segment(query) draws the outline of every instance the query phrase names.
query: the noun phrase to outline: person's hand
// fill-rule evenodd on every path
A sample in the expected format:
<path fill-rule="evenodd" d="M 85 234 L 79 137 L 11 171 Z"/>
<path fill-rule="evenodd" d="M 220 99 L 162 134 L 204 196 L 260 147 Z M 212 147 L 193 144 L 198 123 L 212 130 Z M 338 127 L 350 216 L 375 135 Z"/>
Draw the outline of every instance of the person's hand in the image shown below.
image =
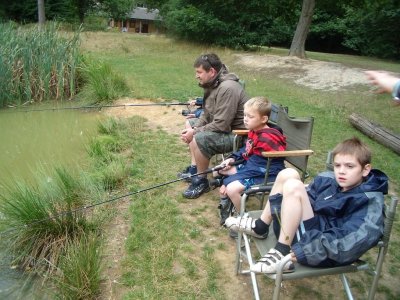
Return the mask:
<path fill-rule="evenodd" d="M 186 114 L 186 119 L 188 119 L 195 118 L 195 114 L 188 114 L 187 116 Z"/>
<path fill-rule="evenodd" d="M 293 262 L 297 262 L 297 259 L 294 252 L 291 252 L 291 261 Z"/>
<path fill-rule="evenodd" d="M 188 144 L 193 140 L 194 132 L 195 131 L 191 128 L 186 128 L 188 129 L 184 129 L 181 133 L 181 140 Z"/>
<path fill-rule="evenodd" d="M 371 84 L 378 86 L 380 88 L 376 91 L 379 93 L 392 93 L 393 89 L 395 85 L 400 79 L 400 78 L 395 77 L 385 72 L 375 71 L 366 71 L 365 73 L 367 77 Z"/>
<path fill-rule="evenodd" d="M 234 159 L 233 158 L 229 158 L 227 159 L 220 164 L 225 166 L 224 167 L 222 170 L 227 170 L 231 168 L 233 166 L 230 164 L 234 162 Z"/>
<path fill-rule="evenodd" d="M 222 185 L 219 190 L 221 196 L 222 195 L 227 195 L 226 192 L 226 186 L 224 185 Z"/>
<path fill-rule="evenodd" d="M 195 106 L 196 105 L 196 101 L 197 100 L 193 99 L 188 102 L 190 106 Z"/>

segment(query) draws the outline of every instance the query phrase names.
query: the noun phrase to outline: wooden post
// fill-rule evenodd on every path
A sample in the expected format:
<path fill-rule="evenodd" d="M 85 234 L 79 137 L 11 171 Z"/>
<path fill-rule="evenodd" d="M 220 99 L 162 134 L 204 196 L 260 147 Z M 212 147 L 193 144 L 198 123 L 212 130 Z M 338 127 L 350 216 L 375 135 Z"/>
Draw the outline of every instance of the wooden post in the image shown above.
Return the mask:
<path fill-rule="evenodd" d="M 400 154 L 400 135 L 396 134 L 381 126 L 373 123 L 369 121 L 354 113 L 350 115 L 349 120 L 352 125 L 371 138 L 375 140 L 394 151 L 395 153 Z"/>

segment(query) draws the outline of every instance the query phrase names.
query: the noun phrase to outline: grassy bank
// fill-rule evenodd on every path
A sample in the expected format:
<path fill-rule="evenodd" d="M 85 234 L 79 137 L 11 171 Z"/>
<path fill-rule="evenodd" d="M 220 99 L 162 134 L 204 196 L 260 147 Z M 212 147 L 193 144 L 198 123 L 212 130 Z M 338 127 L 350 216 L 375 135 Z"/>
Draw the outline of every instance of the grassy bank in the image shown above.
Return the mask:
<path fill-rule="evenodd" d="M 135 98 L 157 99 L 186 101 L 190 97 L 201 95 L 202 91 L 196 86 L 192 64 L 197 55 L 207 52 L 217 52 L 230 69 L 246 81 L 246 91 L 251 96 L 266 95 L 275 102 L 288 106 L 291 116 L 315 116 L 315 123 L 312 147 L 315 152 L 309 163 L 311 176 L 324 169 L 326 152 L 342 139 L 355 135 L 369 144 L 374 152 L 374 166 L 385 171 L 391 179 L 391 189 L 399 191 L 398 155 L 360 133 L 346 120 L 351 113 L 355 112 L 394 131 L 399 132 L 400 111 L 389 106 L 389 96 L 372 94 L 368 86 L 358 85 L 338 92 L 315 90 L 295 84 L 289 79 L 279 78 L 279 70 L 272 69 L 267 72 L 258 72 L 236 64 L 236 54 L 246 54 L 226 49 L 205 47 L 176 42 L 165 37 L 132 35 L 116 33 L 84 33 L 82 46 L 86 55 L 102 59 L 127 80 L 131 88 L 131 96 Z M 224 299 L 229 297 L 220 284 L 226 275 L 214 257 L 220 251 L 220 255 L 234 255 L 226 252 L 221 233 L 214 223 L 210 222 L 209 217 L 217 213 L 214 207 L 209 206 L 213 201 L 211 192 L 207 197 L 211 197 L 194 208 L 171 187 L 134 197 L 131 209 L 131 231 L 127 239 L 127 256 L 121 266 L 125 272 L 124 282 L 128 289 L 125 299 L 152 298 L 193 298 Z M 129 187 L 134 190 L 153 183 L 171 180 L 179 169 L 189 162 L 185 148 L 176 143 L 177 138 L 157 130 L 138 134 L 132 144 L 133 153 Z M 399 278 L 400 257 L 396 253 L 400 228 L 397 222 L 394 232 L 394 238 L 385 269 L 385 280 L 380 281 L 380 293 L 389 299 L 395 299 L 399 293 L 397 286 L 388 278 Z M 313 57 L 367 69 L 384 69 L 393 70 L 400 67 L 389 62 L 341 55 L 309 54 Z M 354 276 L 352 282 L 362 295 L 368 284 L 368 277 Z M 293 284 L 292 296 L 305 297 L 311 292 L 302 289 L 302 284 Z M 339 296 L 333 291 L 326 291 L 326 295 L 315 290 L 316 295 L 334 298 Z M 268 53 L 282 55 L 282 51 L 275 49 Z M 250 53 L 254 55 L 263 55 L 266 53 Z M 329 279 L 321 282 L 329 284 Z"/>
<path fill-rule="evenodd" d="M 120 75 L 125 77 L 131 88 L 131 96 L 135 98 L 159 99 L 187 101 L 188 98 L 202 95 L 202 91 L 196 84 L 192 65 L 195 58 L 202 53 L 209 52 L 216 52 L 229 67 L 231 71 L 237 73 L 246 83 L 246 90 L 249 96 L 265 95 L 271 98 L 274 102 L 288 106 L 291 114 L 297 116 L 314 116 L 315 120 L 312 147 L 316 154 L 311 158 L 310 167 L 313 176 L 324 167 L 326 152 L 341 140 L 354 135 L 358 136 L 370 145 L 374 153 L 374 166 L 386 171 L 397 189 L 399 185 L 400 172 L 396 166 L 399 157 L 389 149 L 368 138 L 352 127 L 347 118 L 351 113 L 356 112 L 373 122 L 381 125 L 395 132 L 400 132 L 400 116 L 399 109 L 394 109 L 390 105 L 390 95 L 378 95 L 371 92 L 369 86 L 356 86 L 335 92 L 331 91 L 315 90 L 296 84 L 289 79 L 279 78 L 279 70 L 273 69 L 267 72 L 258 72 L 236 64 L 237 59 L 236 54 L 246 54 L 226 49 L 204 47 L 177 42 L 164 37 L 150 36 L 127 35 L 116 33 L 84 33 L 82 44 L 84 53 L 91 57 L 97 57 L 110 64 Z M 337 62 L 345 63 L 352 62 L 351 66 L 357 65 L 366 69 L 394 69 L 394 63 L 351 56 L 321 54 L 311 53 L 309 56 Z M 271 54 L 283 55 L 285 51 L 273 49 Z M 253 55 L 263 55 L 266 53 L 249 53 Z"/>
<path fill-rule="evenodd" d="M 230 69 L 246 81 L 246 90 L 250 96 L 266 95 L 275 102 L 288 106 L 291 115 L 316 117 L 312 147 L 315 153 L 310 162 L 311 176 L 325 168 L 325 153 L 342 139 L 355 135 L 368 143 L 374 151 L 374 166 L 383 170 L 390 176 L 393 190 L 399 191 L 400 181 L 398 166 L 398 155 L 359 133 L 346 121 L 350 113 L 356 112 L 399 133 L 400 110 L 390 108 L 388 97 L 372 94 L 367 86 L 355 86 L 340 92 L 313 90 L 279 77 L 279 70 L 272 69 L 267 72 L 257 72 L 236 64 L 238 54 L 246 54 L 227 49 L 211 48 L 175 42 L 164 37 L 110 33 L 86 33 L 82 34 L 82 50 L 89 60 L 100 60 L 112 68 L 99 68 L 98 75 L 115 72 L 117 79 L 114 83 L 127 82 L 131 89 L 130 96 L 138 98 L 187 101 L 191 97 L 199 96 L 203 92 L 196 84 L 192 65 L 195 58 L 204 52 L 217 52 Z M 126 299 L 245 299 L 252 293 L 244 294 L 245 284 L 233 275 L 234 245 L 227 236 L 227 231 L 218 227 L 217 194 L 212 192 L 192 202 L 181 197 L 185 184 L 175 183 L 130 197 L 131 202 L 128 220 L 130 228 L 125 241 L 125 255 L 118 264 L 122 277 L 114 282 L 126 292 L 120 297 Z M 25 229 L 23 224 L 54 215 L 60 211 L 129 192 L 134 192 L 150 186 L 174 180 L 177 174 L 189 161 L 186 147 L 177 139 L 176 132 L 168 133 L 159 128 L 150 128 L 144 117 L 133 117 L 128 119 L 109 119 L 99 125 L 98 133 L 88 145 L 88 156 L 93 158 L 89 176 L 96 188 L 82 189 L 69 189 L 81 186 L 68 176 L 60 176 L 68 184 L 54 185 L 51 189 L 41 193 L 24 187 L 18 197 L 3 199 L 10 209 L 10 219 L 18 223 L 8 223 L 2 214 L 3 228 L 7 226 Z M 54 239 L 63 240 L 66 251 L 62 251 L 54 262 L 58 270 L 55 282 L 62 297 L 74 299 L 98 298 L 100 284 L 105 280 L 103 270 L 117 263 L 104 254 L 101 236 L 103 226 L 115 216 L 114 203 L 89 214 L 90 219 L 76 218 L 49 219 L 48 227 L 66 232 L 69 227 L 90 229 L 72 238 L 54 235 Z M 380 297 L 387 299 L 397 299 L 400 293 L 397 283 L 399 277 L 400 257 L 396 251 L 399 241 L 400 225 L 396 222 L 394 237 L 385 266 L 384 275 L 380 282 Z M 332 282 L 328 279 L 288 284 L 288 296 L 306 300 L 312 294 L 317 298 L 340 299 L 342 295 L 331 287 Z M 310 53 L 310 57 L 343 63 L 367 69 L 396 69 L 387 62 L 355 57 Z M 362 299 L 370 280 L 368 276 L 351 276 L 351 285 L 357 288 L 357 296 Z M 17 220 L 13 214 L 25 205 L 15 206 L 13 199 L 26 198 L 26 212 L 21 214 L 30 218 Z M 103 100 L 109 102 L 107 83 L 100 78 L 94 82 L 103 82 L 93 95 L 106 95 Z M 20 238 L 26 238 L 31 231 L 15 232 L 15 247 L 19 246 Z M 266 54 L 281 55 L 286 51 L 273 49 Z M 88 179 L 79 179 L 85 188 L 90 187 Z M 45 210 L 35 210 L 35 203 L 41 202 Z M 269 288 L 272 283 L 262 281 L 263 287 Z M 32 256 L 21 256 L 22 264 Z M 68 205 L 68 199 L 76 199 L 76 203 Z M 79 224 L 67 225 L 68 220 Z M 63 198 L 63 202 L 49 201 Z M 107 191 L 107 196 L 96 191 Z M 263 56 L 267 53 L 250 53 Z M 30 211 L 40 211 L 34 216 Z M 229 268 L 224 268 L 229 258 Z M 24 265 L 31 266 L 29 259 Z M 95 64 L 92 69 L 97 74 Z"/>

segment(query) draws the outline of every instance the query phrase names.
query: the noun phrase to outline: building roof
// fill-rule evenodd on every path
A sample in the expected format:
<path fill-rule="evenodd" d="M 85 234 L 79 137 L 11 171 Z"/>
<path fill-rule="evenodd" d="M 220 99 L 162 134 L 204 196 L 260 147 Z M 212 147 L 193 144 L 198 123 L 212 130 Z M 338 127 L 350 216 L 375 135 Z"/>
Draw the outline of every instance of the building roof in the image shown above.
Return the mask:
<path fill-rule="evenodd" d="M 161 18 L 159 15 L 159 10 L 157 9 L 151 10 L 146 8 L 140 7 L 136 7 L 129 15 L 129 17 L 133 19 L 150 20 L 160 20 Z"/>

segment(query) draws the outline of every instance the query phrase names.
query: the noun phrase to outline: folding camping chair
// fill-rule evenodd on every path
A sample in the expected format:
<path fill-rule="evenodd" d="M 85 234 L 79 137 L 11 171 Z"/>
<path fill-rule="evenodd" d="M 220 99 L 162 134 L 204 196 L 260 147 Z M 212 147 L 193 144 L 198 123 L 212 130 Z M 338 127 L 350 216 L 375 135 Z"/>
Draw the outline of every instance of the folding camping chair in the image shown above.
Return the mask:
<path fill-rule="evenodd" d="M 331 268 L 313 268 L 295 263 L 295 271 L 292 273 L 283 273 L 284 266 L 290 261 L 290 254 L 283 259 L 277 274 L 267 274 L 266 276 L 275 281 L 274 293 L 272 299 L 276 300 L 279 299 L 282 281 L 329 275 L 339 275 L 348 299 L 353 299 L 351 289 L 345 274 L 361 271 L 368 271 L 374 276 L 369 290 L 368 297 L 369 300 L 374 298 L 378 285 L 378 281 L 381 274 L 384 259 L 387 252 L 392 228 L 395 216 L 398 198 L 392 195 L 390 204 L 385 206 L 385 220 L 384 233 L 377 245 L 378 251 L 375 264 L 371 265 L 365 261 L 359 260 L 350 265 Z M 258 252 L 256 255 L 264 256 L 276 243 L 276 239 L 271 226 L 270 227 L 269 237 L 265 240 L 253 238 L 243 233 L 239 235 L 237 242 L 237 249 L 236 270 L 237 274 L 250 274 L 251 278 L 254 296 L 255 299 L 260 299 L 257 281 L 255 273 L 249 271 L 249 269 L 243 270 L 243 263 L 246 259 L 250 267 L 254 263 L 251 242 L 253 242 Z M 329 151 L 326 163 L 327 169 L 332 171 L 332 156 Z M 253 218 L 260 218 L 262 211 L 252 211 L 247 213 Z M 242 238 L 244 242 L 244 253 L 242 247 Z M 245 214 L 243 209 L 241 215 Z M 242 203 L 243 208 L 246 203 Z"/>
<path fill-rule="evenodd" d="M 388 249 L 392 227 L 395 218 L 396 208 L 398 201 L 398 197 L 392 196 L 390 204 L 386 207 L 386 211 L 384 233 L 376 247 L 378 247 L 378 252 L 375 263 L 370 265 L 367 261 L 359 260 L 350 265 L 330 268 L 314 268 L 295 263 L 295 271 L 292 273 L 283 273 L 283 268 L 290 260 L 290 254 L 283 259 L 280 265 L 280 268 L 276 274 L 272 274 L 264 275 L 275 281 L 275 287 L 272 299 L 276 300 L 279 299 L 281 287 L 284 280 L 292 280 L 313 277 L 317 277 L 329 275 L 339 275 L 348 299 L 353 299 L 351 289 L 345 274 L 361 271 L 368 271 L 372 274 L 373 278 L 368 295 L 369 300 L 374 299 L 377 290 L 379 277 L 381 275 L 384 259 Z M 250 274 L 253 288 L 254 299 L 260 299 L 257 280 L 255 274 L 246 269 L 242 269 L 243 260 L 246 259 L 249 265 L 254 264 L 252 251 L 250 242 L 254 242 L 260 256 L 262 256 L 275 246 L 276 242 L 275 236 L 271 229 L 269 236 L 266 240 L 252 238 L 246 234 L 242 234 L 244 243 L 245 253 L 243 253 L 240 243 L 237 247 L 238 254 L 237 259 L 239 260 L 236 265 L 236 269 L 237 274 Z M 261 211 L 253 211 L 248 214 L 253 218 L 257 218 L 261 216 Z"/>
<path fill-rule="evenodd" d="M 273 182 L 268 182 L 270 164 L 272 159 L 285 157 L 285 162 L 294 167 L 300 172 L 302 181 L 308 176 L 307 168 L 309 156 L 313 154 L 313 152 L 310 148 L 314 121 L 313 117 L 305 117 L 301 118 L 297 117 L 290 117 L 288 114 L 288 109 L 282 106 L 275 106 L 275 112 L 273 108 L 273 114 L 276 119 L 276 125 L 282 129 L 283 133 L 286 137 L 287 147 L 286 151 L 277 151 L 263 152 L 262 155 L 267 158 L 267 163 L 264 184 L 254 186 L 244 192 L 241 199 L 241 206 L 240 215 L 244 212 L 245 203 L 250 196 L 255 195 L 260 202 L 260 210 L 263 206 L 265 197 L 272 188 Z M 242 135 L 247 134 L 248 131 L 233 131 L 237 135 Z"/>

